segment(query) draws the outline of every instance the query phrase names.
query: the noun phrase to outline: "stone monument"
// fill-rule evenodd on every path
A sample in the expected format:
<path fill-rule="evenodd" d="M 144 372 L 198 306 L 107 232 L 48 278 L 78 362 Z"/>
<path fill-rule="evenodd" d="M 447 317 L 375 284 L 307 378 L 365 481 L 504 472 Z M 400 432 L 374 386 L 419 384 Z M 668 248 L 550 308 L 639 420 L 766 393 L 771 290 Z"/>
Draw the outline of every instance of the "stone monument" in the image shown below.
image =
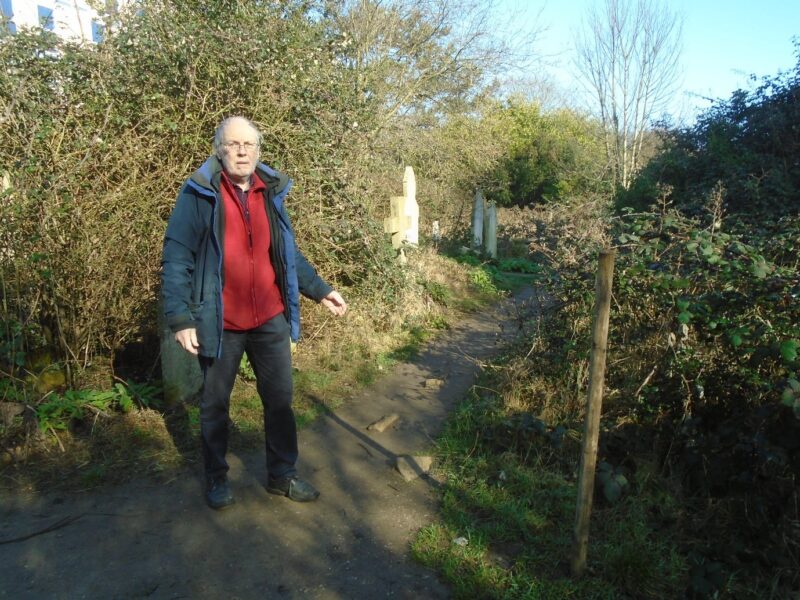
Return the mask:
<path fill-rule="evenodd" d="M 485 208 L 484 231 L 484 242 L 486 254 L 492 258 L 497 258 L 497 215 L 496 204 L 493 202 L 488 202 Z"/>
<path fill-rule="evenodd" d="M 406 166 L 403 180 L 403 196 L 390 197 L 390 216 L 384 220 L 384 232 L 392 234 L 392 246 L 397 249 L 405 244 L 418 245 L 419 215 L 419 207 L 416 200 L 416 183 L 415 176 L 412 166 Z"/>
<path fill-rule="evenodd" d="M 473 250 L 479 250 L 483 247 L 484 211 L 485 200 L 479 188 L 476 192 L 474 199 L 472 221 L 472 230 L 473 234 L 472 243 Z"/>

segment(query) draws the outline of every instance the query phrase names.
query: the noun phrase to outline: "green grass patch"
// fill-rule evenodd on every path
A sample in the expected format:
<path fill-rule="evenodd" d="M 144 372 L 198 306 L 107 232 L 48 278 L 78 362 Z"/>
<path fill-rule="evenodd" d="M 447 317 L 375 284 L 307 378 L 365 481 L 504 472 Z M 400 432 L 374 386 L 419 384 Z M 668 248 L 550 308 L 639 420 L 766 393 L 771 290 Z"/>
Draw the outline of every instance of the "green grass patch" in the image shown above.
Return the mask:
<path fill-rule="evenodd" d="M 454 598 L 521 599 L 559 598 L 680 598 L 685 588 L 686 561 L 668 535 L 654 531 L 650 524 L 651 515 L 671 509 L 653 478 L 642 482 L 637 493 L 610 507 L 596 500 L 590 539 L 588 573 L 578 581 L 571 578 L 569 568 L 577 489 L 574 474 L 577 442 L 570 447 L 551 444 L 552 435 L 512 440 L 515 433 L 508 429 L 511 416 L 497 396 L 481 397 L 474 393 L 453 416 L 436 446 L 445 481 L 442 491 L 440 521 L 421 530 L 412 546 L 414 558 L 439 572 L 453 587 Z"/>
<path fill-rule="evenodd" d="M 514 257 L 510 258 L 505 258 L 497 260 L 497 267 L 500 271 L 507 272 L 512 272 L 537 275 L 541 274 L 545 271 L 541 264 L 519 257 Z"/>
<path fill-rule="evenodd" d="M 470 274 L 470 280 L 473 287 L 478 294 L 477 301 L 479 306 L 506 292 L 513 292 L 531 283 L 546 279 L 549 270 L 542 265 L 525 258 L 517 257 L 483 260 L 474 254 L 466 254 L 451 257 L 456 261 L 474 268 Z M 463 304 L 460 309 L 464 310 Z"/>

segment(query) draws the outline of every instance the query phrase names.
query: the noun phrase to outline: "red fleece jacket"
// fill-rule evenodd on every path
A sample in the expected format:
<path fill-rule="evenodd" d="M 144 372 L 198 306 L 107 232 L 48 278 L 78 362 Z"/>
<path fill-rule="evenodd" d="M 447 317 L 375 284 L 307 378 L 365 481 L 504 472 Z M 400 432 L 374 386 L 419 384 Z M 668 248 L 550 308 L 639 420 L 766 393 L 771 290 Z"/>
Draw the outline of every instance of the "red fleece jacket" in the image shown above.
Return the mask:
<path fill-rule="evenodd" d="M 251 176 L 251 185 L 247 193 L 236 187 L 224 172 L 222 178 L 222 195 L 224 207 L 224 266 L 223 317 L 225 329 L 242 331 L 258 327 L 285 309 L 276 280 L 275 273 L 269 254 L 271 240 L 269 222 L 266 210 L 264 194 L 265 184 L 259 177 Z"/>

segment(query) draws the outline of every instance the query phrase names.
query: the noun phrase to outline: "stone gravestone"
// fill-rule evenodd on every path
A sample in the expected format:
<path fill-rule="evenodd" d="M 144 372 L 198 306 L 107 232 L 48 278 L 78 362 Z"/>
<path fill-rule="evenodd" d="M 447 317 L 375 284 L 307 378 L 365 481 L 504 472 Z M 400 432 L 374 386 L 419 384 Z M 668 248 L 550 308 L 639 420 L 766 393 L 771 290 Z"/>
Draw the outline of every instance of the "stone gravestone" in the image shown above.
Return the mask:
<path fill-rule="evenodd" d="M 397 249 L 405 244 L 418 245 L 419 209 L 416 199 L 416 183 L 415 176 L 412 166 L 406 166 L 403 181 L 403 196 L 395 196 L 390 199 L 390 216 L 384 220 L 384 232 L 392 234 L 392 246 Z"/>
<path fill-rule="evenodd" d="M 473 228 L 472 226 L 473 233 L 472 246 L 474 250 L 480 250 L 483 245 L 484 213 L 484 199 L 480 190 L 477 190 L 474 199 L 472 221 Z"/>
<path fill-rule="evenodd" d="M 163 314 L 163 303 L 159 302 L 159 321 L 162 376 L 165 403 L 167 407 L 172 407 L 192 399 L 199 391 L 203 382 L 202 374 L 197 357 L 187 352 L 175 341 L 173 333 L 166 324 Z"/>
<path fill-rule="evenodd" d="M 411 166 L 406 166 L 403 179 L 403 191 L 405 199 L 405 214 L 409 220 L 409 225 L 405 232 L 405 241 L 410 244 L 414 245 L 418 245 L 419 231 L 419 207 L 416 198 L 416 183 L 415 174 Z"/>
<path fill-rule="evenodd" d="M 486 254 L 492 258 L 497 258 L 497 212 L 495 202 L 489 202 L 486 206 L 486 210 L 484 222 L 484 241 Z"/>

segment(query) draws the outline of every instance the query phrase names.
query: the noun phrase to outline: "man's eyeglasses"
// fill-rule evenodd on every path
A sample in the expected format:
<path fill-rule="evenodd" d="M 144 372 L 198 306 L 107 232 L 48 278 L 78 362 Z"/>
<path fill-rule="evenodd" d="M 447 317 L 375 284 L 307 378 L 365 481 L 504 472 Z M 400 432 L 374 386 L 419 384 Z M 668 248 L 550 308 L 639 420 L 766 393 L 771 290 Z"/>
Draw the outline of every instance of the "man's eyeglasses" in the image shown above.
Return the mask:
<path fill-rule="evenodd" d="M 259 144 L 255 142 L 246 142 L 242 143 L 233 141 L 224 143 L 225 149 L 232 152 L 238 150 L 243 147 L 247 152 L 251 152 L 258 148 Z"/>

